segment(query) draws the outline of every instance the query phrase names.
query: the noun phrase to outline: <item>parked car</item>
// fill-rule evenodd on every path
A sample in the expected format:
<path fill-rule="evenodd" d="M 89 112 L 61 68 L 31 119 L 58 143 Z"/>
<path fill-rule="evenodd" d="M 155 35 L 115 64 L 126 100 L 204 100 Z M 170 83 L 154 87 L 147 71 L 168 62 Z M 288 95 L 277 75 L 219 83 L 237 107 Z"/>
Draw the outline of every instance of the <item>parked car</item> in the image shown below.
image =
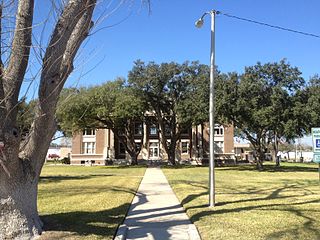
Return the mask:
<path fill-rule="evenodd" d="M 50 159 L 58 159 L 61 157 L 57 154 L 53 153 L 51 154 L 49 154 L 48 157 Z"/>

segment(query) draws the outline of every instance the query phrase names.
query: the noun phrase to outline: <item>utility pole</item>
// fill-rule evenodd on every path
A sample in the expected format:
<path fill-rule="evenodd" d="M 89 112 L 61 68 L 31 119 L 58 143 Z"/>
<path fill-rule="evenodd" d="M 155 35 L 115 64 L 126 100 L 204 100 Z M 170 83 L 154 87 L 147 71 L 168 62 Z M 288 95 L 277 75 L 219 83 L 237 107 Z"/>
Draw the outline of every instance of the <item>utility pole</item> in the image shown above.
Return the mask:
<path fill-rule="evenodd" d="M 203 27 L 204 20 L 203 20 L 206 15 L 210 14 L 211 18 L 211 39 L 210 62 L 210 86 L 209 109 L 209 145 L 210 156 L 209 159 L 209 207 L 215 207 L 215 174 L 214 167 L 215 169 L 214 154 L 214 129 L 215 125 L 214 120 L 214 87 L 215 65 L 215 15 L 220 12 L 212 10 L 203 14 L 200 19 L 196 21 L 195 26 L 199 28 Z"/>

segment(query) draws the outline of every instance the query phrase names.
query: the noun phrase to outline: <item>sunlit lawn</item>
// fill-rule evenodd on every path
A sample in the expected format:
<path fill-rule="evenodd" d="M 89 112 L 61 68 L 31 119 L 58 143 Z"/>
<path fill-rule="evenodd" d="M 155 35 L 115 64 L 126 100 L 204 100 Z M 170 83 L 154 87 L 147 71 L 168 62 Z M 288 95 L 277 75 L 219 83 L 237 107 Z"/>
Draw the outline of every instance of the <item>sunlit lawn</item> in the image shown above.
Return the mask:
<path fill-rule="evenodd" d="M 39 187 L 39 197 L 38 204 L 41 217 L 45 223 L 45 232 L 40 239 L 112 239 L 118 226 L 123 220 L 145 171 L 145 167 L 95 167 L 73 166 L 60 166 L 45 166 L 42 172 Z"/>
<path fill-rule="evenodd" d="M 203 240 L 220 239 L 243 239 L 247 240 L 268 239 L 285 239 L 320 240 L 320 183 L 316 164 L 297 164 L 283 163 L 279 171 L 269 164 L 264 172 L 259 172 L 252 166 L 230 167 L 216 168 L 216 199 L 217 205 L 213 209 L 208 208 L 208 167 L 192 167 L 162 168 L 175 192 L 182 203 L 192 221 L 196 224 Z"/>

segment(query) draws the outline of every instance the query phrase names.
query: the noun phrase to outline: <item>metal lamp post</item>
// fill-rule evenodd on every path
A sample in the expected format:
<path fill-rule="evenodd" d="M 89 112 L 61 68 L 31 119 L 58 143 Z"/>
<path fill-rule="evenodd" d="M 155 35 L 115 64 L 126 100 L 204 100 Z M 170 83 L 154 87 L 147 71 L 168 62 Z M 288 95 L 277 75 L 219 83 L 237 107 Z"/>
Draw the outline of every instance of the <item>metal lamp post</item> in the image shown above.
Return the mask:
<path fill-rule="evenodd" d="M 207 12 L 202 15 L 200 19 L 195 22 L 195 26 L 200 29 L 203 25 L 205 16 L 210 14 L 211 18 L 211 40 L 210 63 L 210 86 L 209 109 L 209 141 L 210 147 L 209 152 L 210 150 L 209 165 L 209 207 L 215 207 L 215 176 L 214 169 L 215 165 L 214 160 L 214 126 L 215 128 L 214 119 L 214 85 L 215 63 L 215 16 L 218 12 L 214 10 L 210 10 L 212 11 Z"/>

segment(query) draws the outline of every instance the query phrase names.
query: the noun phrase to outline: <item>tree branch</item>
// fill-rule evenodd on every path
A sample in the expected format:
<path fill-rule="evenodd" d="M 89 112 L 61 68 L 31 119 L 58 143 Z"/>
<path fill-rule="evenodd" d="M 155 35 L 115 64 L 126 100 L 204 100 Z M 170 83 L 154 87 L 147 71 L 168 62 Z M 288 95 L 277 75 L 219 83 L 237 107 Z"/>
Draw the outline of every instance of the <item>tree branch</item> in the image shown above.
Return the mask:
<path fill-rule="evenodd" d="M 3 72 L 4 66 L 2 60 L 2 26 L 3 8 L 3 4 L 1 4 L 0 7 L 0 122 L 3 123 L 6 115 L 5 101 L 4 100 L 5 98 L 3 84 Z"/>
<path fill-rule="evenodd" d="M 87 36 L 90 28 L 91 20 L 96 1 L 97 0 L 75 0 L 69 2 L 61 16 L 56 26 L 48 48 L 47 49 L 43 62 L 43 70 L 41 75 L 41 79 L 39 91 L 39 96 L 41 108 L 45 111 L 49 111 L 52 107 L 49 103 L 56 102 L 63 86 L 67 78 L 73 69 L 73 60 L 81 44 Z"/>
<path fill-rule="evenodd" d="M 28 64 L 30 50 L 31 46 L 32 30 L 33 10 L 34 6 L 34 0 L 20 0 L 18 4 L 18 9 L 16 17 L 16 24 L 15 29 L 9 61 L 7 69 L 4 70 L 3 77 L 4 98 L 6 103 L 7 114 L 6 119 L 6 124 L 11 126 L 15 126 L 16 122 L 17 107 L 20 89 L 23 81 Z"/>
<path fill-rule="evenodd" d="M 39 103 L 37 109 L 36 117 L 33 123 L 29 142 L 24 153 L 25 157 L 33 160 L 32 164 L 38 171 L 42 165 L 42 160 L 46 156 L 46 151 L 57 128 L 55 120 L 55 113 L 56 107 L 60 93 L 67 78 L 72 71 L 71 67 L 73 63 L 74 57 L 80 46 L 88 34 L 90 24 L 96 0 L 70 0 L 61 15 L 57 23 L 44 57 L 39 90 Z M 45 131 L 36 131 L 36 129 L 45 129 Z"/>

